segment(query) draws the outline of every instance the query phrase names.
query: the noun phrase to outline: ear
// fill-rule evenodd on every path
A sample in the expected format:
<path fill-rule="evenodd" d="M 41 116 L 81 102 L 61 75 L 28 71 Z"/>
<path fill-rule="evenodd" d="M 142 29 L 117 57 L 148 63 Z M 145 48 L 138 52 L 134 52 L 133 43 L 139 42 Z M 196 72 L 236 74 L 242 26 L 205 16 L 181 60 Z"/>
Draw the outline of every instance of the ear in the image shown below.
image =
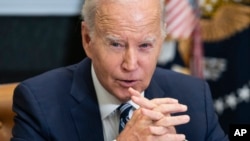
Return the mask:
<path fill-rule="evenodd" d="M 81 24 L 81 28 L 82 42 L 83 47 L 86 54 L 90 59 L 92 57 L 91 50 L 91 40 L 90 33 L 88 27 L 87 27 L 85 22 L 83 21 Z"/>

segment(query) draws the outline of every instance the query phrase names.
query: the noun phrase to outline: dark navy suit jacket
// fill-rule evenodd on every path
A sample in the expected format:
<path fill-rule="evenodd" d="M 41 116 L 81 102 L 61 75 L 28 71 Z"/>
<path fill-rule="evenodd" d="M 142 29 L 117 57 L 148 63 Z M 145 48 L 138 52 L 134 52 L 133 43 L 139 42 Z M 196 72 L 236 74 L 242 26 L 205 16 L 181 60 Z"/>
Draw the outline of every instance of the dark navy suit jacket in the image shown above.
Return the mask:
<path fill-rule="evenodd" d="M 13 136 L 12 141 L 103 141 L 103 129 L 96 95 L 91 76 L 91 62 L 88 58 L 77 64 L 67 67 L 56 69 L 24 81 L 15 89 L 14 96 L 13 110 L 17 113 L 15 119 L 15 125 L 13 129 Z M 157 68 L 152 78 L 152 80 L 149 86 L 145 91 L 145 97 L 150 99 L 158 97 L 170 97 L 178 99 L 180 103 L 188 105 L 188 111 L 185 113 L 191 116 L 191 120 L 188 124 L 177 126 L 177 132 L 185 134 L 189 141 L 228 141 L 227 137 L 222 130 L 220 126 L 216 115 L 213 109 L 213 103 L 208 86 L 204 81 L 181 74 L 163 69 Z"/>

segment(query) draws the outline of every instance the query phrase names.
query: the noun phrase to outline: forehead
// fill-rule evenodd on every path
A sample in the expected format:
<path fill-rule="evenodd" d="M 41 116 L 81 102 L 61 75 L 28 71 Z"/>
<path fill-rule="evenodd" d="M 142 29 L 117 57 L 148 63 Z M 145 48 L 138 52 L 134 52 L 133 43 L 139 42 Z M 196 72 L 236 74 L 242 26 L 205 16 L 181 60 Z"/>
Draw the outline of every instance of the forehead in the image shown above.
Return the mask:
<path fill-rule="evenodd" d="M 161 17 L 160 13 L 161 9 L 160 8 L 160 4 L 159 0 L 107 0 L 103 0 L 99 6 L 98 6 L 95 18 L 95 23 L 98 28 L 104 30 L 110 30 L 118 28 L 121 30 L 123 29 L 127 30 L 136 31 L 144 29 L 152 30 L 156 30 L 159 28 L 160 30 L 160 17 Z"/>

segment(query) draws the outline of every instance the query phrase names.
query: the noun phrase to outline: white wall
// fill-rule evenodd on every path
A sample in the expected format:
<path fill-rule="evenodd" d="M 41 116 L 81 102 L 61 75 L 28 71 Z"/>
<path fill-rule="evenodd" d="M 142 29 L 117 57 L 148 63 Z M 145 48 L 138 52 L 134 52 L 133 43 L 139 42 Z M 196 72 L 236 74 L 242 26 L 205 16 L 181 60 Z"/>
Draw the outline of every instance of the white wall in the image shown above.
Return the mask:
<path fill-rule="evenodd" d="M 82 4 L 84 0 L 0 0 L 0 15 L 6 15 L 25 16 L 30 16 L 35 15 L 33 16 L 42 15 L 46 15 L 44 16 L 51 15 L 79 15 L 81 8 Z"/>

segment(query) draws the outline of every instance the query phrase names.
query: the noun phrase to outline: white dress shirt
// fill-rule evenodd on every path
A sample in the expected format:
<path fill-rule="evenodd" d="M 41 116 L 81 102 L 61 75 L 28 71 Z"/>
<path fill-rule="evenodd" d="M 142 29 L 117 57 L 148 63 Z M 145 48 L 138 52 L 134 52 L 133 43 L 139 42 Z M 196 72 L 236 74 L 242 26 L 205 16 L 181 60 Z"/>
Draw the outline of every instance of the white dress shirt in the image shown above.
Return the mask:
<path fill-rule="evenodd" d="M 92 77 L 97 96 L 99 107 L 101 114 L 103 129 L 104 141 L 110 141 L 114 140 L 118 136 L 119 124 L 119 113 L 117 112 L 117 108 L 120 106 L 121 102 L 115 97 L 106 90 L 100 83 L 96 76 L 96 74 L 92 64 L 91 71 Z M 140 108 L 139 107 L 139 106 L 131 101 L 128 102 L 136 109 Z M 133 112 L 131 109 L 130 113 L 130 117 L 131 117 Z M 144 92 L 141 94 L 144 95 Z"/>

